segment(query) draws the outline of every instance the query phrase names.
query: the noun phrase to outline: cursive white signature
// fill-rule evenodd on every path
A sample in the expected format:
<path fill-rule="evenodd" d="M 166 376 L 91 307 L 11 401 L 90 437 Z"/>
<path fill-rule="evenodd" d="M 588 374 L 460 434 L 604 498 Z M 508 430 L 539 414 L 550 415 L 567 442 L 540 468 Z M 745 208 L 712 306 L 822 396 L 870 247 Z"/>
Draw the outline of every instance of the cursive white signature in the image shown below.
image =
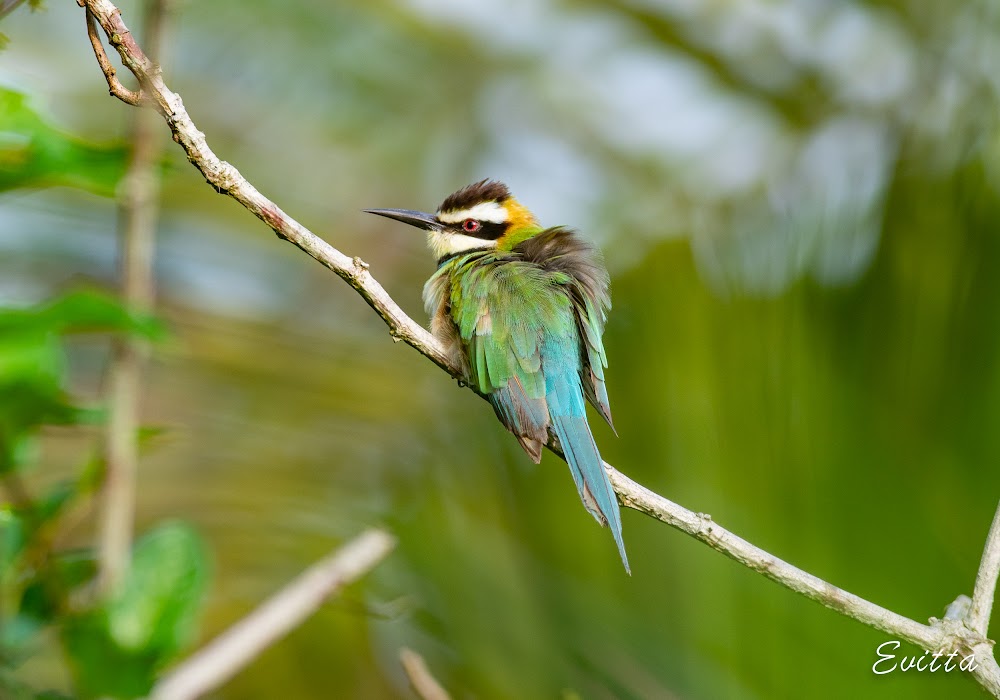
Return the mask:
<path fill-rule="evenodd" d="M 898 640 L 889 640 L 881 644 L 875 649 L 879 658 L 872 666 L 872 672 L 880 676 L 897 670 L 904 672 L 914 670 L 920 672 L 935 672 L 942 670 L 947 673 L 956 670 L 967 672 L 974 671 L 978 666 L 974 654 L 969 654 L 955 663 L 959 655 L 956 650 L 946 655 L 940 652 L 932 654 L 926 650 L 922 656 L 901 656 L 897 662 L 897 655 L 882 650 L 887 647 L 897 650 L 902 646 Z"/>

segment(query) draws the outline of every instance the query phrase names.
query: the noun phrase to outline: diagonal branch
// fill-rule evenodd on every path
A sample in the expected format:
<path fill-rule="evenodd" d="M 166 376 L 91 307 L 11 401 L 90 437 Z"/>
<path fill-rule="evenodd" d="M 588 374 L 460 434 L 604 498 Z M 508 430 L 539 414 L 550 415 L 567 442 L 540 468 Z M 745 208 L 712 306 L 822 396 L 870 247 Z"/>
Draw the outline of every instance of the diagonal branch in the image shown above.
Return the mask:
<path fill-rule="evenodd" d="M 968 618 L 969 626 L 984 637 L 987 635 L 997 582 L 1000 575 L 1000 505 L 997 511 L 991 525 L 977 577 Z"/>
<path fill-rule="evenodd" d="M 148 92 L 151 102 L 164 116 L 176 142 L 185 150 L 189 160 L 217 191 L 233 197 L 283 239 L 289 241 L 346 281 L 386 323 L 392 338 L 402 340 L 457 379 L 462 377 L 460 368 L 454 364 L 434 337 L 401 310 L 368 270 L 368 265 L 359 258 L 350 258 L 312 233 L 252 186 L 233 166 L 217 157 L 188 114 L 179 95 L 168 89 L 157 69 L 133 39 L 111 0 L 85 0 L 127 66 Z M 788 588 L 856 620 L 928 650 L 975 652 L 982 661 L 975 675 L 980 684 L 1000 699 L 1000 669 L 992 655 L 992 645 L 980 631 L 971 629 L 966 619 L 919 623 L 834 586 L 779 559 L 714 523 L 710 516 L 691 511 L 652 492 L 606 464 L 606 470 L 622 504 L 653 517 L 692 536 L 716 550 Z M 549 449 L 561 456 L 557 443 L 550 439 Z"/>
<path fill-rule="evenodd" d="M 404 647 L 399 652 L 400 661 L 414 691 L 421 700 L 450 700 L 450 696 L 431 673 L 422 656 L 409 648 Z"/>
<path fill-rule="evenodd" d="M 941 635 L 934 627 L 916 622 L 832 585 L 777 558 L 716 524 L 708 514 L 695 513 L 654 493 L 606 464 L 606 468 L 612 484 L 623 504 L 651 516 L 680 530 L 772 580 L 790 589 L 874 628 L 903 638 L 926 649 L 932 649 L 941 644 Z"/>
<path fill-rule="evenodd" d="M 155 687 L 150 696 L 150 700 L 193 700 L 217 688 L 247 665 L 266 648 L 283 637 L 300 624 L 329 598 L 345 586 L 360 578 L 387 556 L 396 544 L 394 538 L 382 530 L 368 530 L 349 542 L 332 554 L 316 563 L 201 650 L 169 672 Z"/>

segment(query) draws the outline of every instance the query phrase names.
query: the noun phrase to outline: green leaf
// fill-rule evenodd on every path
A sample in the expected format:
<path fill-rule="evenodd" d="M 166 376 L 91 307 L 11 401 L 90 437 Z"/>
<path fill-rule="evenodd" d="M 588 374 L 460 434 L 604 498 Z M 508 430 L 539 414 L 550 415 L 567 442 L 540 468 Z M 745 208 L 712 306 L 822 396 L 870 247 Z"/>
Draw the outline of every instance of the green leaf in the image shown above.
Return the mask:
<path fill-rule="evenodd" d="M 27 335 L 86 332 L 125 332 L 152 340 L 162 339 L 166 335 L 164 326 L 154 315 L 129 312 L 114 295 L 95 289 L 79 289 L 67 293 L 47 303 L 26 309 L 0 309 L 0 337 L 16 333 Z"/>
<path fill-rule="evenodd" d="M 138 698 L 146 696 L 153 686 L 158 660 L 153 653 L 142 654 L 124 650 L 114 644 L 108 639 L 106 618 L 102 610 L 72 617 L 64 623 L 61 631 L 63 643 L 68 655 L 75 690 L 83 699 L 110 698 Z"/>
<path fill-rule="evenodd" d="M 31 434 L 38 426 L 49 423 L 56 424 L 73 422 L 77 410 L 68 399 L 62 389 L 65 367 L 61 346 L 55 336 L 35 330 L 4 329 L 0 322 L 0 474 L 15 469 L 33 454 Z"/>
<path fill-rule="evenodd" d="M 75 405 L 64 391 L 66 367 L 61 335 L 74 332 L 121 332 L 155 340 L 165 335 L 163 325 L 151 315 L 130 313 L 112 296 L 96 290 L 82 290 L 69 293 L 49 303 L 28 309 L 0 310 L 0 474 L 18 468 L 31 454 L 33 432 L 43 424 L 76 424 L 98 421 L 102 414 Z"/>
<path fill-rule="evenodd" d="M 0 510 L 0 584 L 11 569 L 11 566 L 22 550 L 26 541 L 24 525 L 19 517 L 13 511 L 10 506 L 2 506 Z"/>
<path fill-rule="evenodd" d="M 83 698 L 109 697 L 120 698 L 142 697 L 148 693 L 159 670 L 193 640 L 209 575 L 208 555 L 201 539 L 193 529 L 179 522 L 164 525 L 141 538 L 134 549 L 130 571 L 117 595 L 96 610 L 75 617 L 63 627 L 63 641 L 69 655 L 77 688 Z"/>
<path fill-rule="evenodd" d="M 21 596 L 19 612 L 22 616 L 36 621 L 40 626 L 54 622 L 64 598 L 74 590 L 84 584 L 92 582 L 97 572 L 97 564 L 93 553 L 89 548 L 58 553 L 46 569 L 36 573 L 34 578 L 29 580 Z"/>
<path fill-rule="evenodd" d="M 26 96 L 13 90 L 0 87 L 0 192 L 21 188 L 34 188 L 56 186 L 68 186 L 83 189 L 102 196 L 113 196 L 118 182 L 125 171 L 127 152 L 123 146 L 91 145 L 48 124 L 28 106 Z"/>
<path fill-rule="evenodd" d="M 142 538 L 135 548 L 130 573 L 119 595 L 108 609 L 109 630 L 114 641 L 126 650 L 152 650 L 165 659 L 171 657 L 194 638 L 199 611 L 208 578 L 208 557 L 201 539 L 193 529 L 181 523 L 172 523 L 163 526 Z"/>
<path fill-rule="evenodd" d="M 51 327 L 64 333 L 79 332 L 125 332 L 153 340 L 159 340 L 166 334 L 162 323 L 152 315 L 129 312 L 116 297 L 98 290 L 85 289 L 71 292 L 57 299 L 40 313 L 42 321 Z"/>

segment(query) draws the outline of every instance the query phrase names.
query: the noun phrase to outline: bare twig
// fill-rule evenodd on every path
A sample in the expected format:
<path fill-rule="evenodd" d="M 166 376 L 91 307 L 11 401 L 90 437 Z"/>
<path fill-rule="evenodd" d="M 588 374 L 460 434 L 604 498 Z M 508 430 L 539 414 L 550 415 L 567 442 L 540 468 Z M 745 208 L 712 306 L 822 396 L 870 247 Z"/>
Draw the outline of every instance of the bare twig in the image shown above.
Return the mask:
<path fill-rule="evenodd" d="M 987 635 L 997 582 L 1000 571 L 1000 505 L 992 522 L 977 575 L 968 621 L 971 628 L 986 638 Z"/>
<path fill-rule="evenodd" d="M 358 258 L 352 259 L 320 239 L 256 190 L 232 165 L 218 159 L 192 121 L 178 95 L 167 88 L 154 66 L 130 37 L 116 7 L 108 0 L 85 0 L 107 33 L 127 37 L 115 44 L 125 64 L 150 91 L 150 98 L 165 117 L 176 142 L 182 146 L 191 162 L 217 191 L 230 195 L 282 237 L 291 242 L 349 283 L 386 323 L 393 338 L 404 341 L 454 377 L 461 378 L 461 369 L 454 365 L 435 338 L 400 309 L 368 271 L 368 265 Z M 993 660 L 991 644 L 980 631 L 970 629 L 966 620 L 931 620 L 931 624 L 921 624 L 836 587 L 773 556 L 714 523 L 709 515 L 696 513 L 655 494 L 606 464 L 605 467 L 622 504 L 651 516 L 681 530 L 748 567 L 797 592 L 858 621 L 932 651 L 972 650 L 981 661 L 975 675 L 981 684 L 1000 698 L 1000 669 Z M 548 448 L 561 455 L 555 441 L 550 439 Z"/>
<path fill-rule="evenodd" d="M 207 646 L 175 668 L 154 687 L 149 700 L 192 700 L 214 689 L 236 674 L 264 650 L 300 624 L 341 588 L 364 575 L 384 558 L 395 546 L 394 538 L 382 530 L 370 530 L 363 533 L 326 558 L 315 564 L 241 620 L 229 628 Z"/>
<path fill-rule="evenodd" d="M 116 70 L 111 64 L 105 52 L 100 38 L 98 34 L 92 12 L 88 8 L 86 16 L 88 35 L 97 60 L 107 81 L 110 94 L 128 104 L 135 106 L 139 105 L 142 100 L 141 91 L 133 91 L 125 88 L 117 78 Z"/>
<path fill-rule="evenodd" d="M 421 655 L 411 649 L 403 647 L 400 651 L 400 661 L 414 691 L 421 700 L 450 700 L 450 696 L 432 675 Z"/>
<path fill-rule="evenodd" d="M 105 594 L 115 589 L 123 578 L 128 566 L 134 523 L 141 383 L 141 376 L 148 352 L 147 343 L 141 338 L 122 338 L 115 345 L 108 378 L 109 419 L 106 433 L 105 456 L 106 467 L 101 515 L 99 551 L 99 590 Z M 162 153 L 162 140 L 157 129 L 158 116 L 151 110 L 141 109 L 132 113 L 132 152 L 120 193 L 119 235 L 121 294 L 125 306 L 132 312 L 147 312 L 152 308 L 154 292 L 153 269 L 153 253 L 159 194 L 157 163 Z M 144 34 L 150 54 L 161 59 L 168 0 L 149 0 Z M 100 44 L 91 14 L 88 10 L 88 30 L 96 47 Z"/>
<path fill-rule="evenodd" d="M 976 656 L 978 665 L 972 672 L 977 681 L 991 694 L 995 697 L 1000 698 L 1000 668 L 991 650 L 990 653 Z"/>
<path fill-rule="evenodd" d="M 929 625 L 918 623 L 834 586 L 773 556 L 715 523 L 710 515 L 692 512 L 645 488 L 605 463 L 608 475 L 623 504 L 645 513 L 686 533 L 772 580 L 824 605 L 877 629 L 900 637 L 926 649 L 932 649 L 941 644 L 941 634 Z"/>

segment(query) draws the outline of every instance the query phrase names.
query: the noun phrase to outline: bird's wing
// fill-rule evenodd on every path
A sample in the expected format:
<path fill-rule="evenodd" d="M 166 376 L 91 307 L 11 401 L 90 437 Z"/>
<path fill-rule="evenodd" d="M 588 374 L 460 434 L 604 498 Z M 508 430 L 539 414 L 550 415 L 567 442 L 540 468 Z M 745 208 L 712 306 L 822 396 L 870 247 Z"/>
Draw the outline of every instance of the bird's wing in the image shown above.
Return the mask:
<path fill-rule="evenodd" d="M 540 460 L 542 448 L 548 439 L 549 413 L 546 398 L 546 384 L 542 369 L 541 346 L 546 329 L 560 324 L 570 326 L 573 321 L 568 297 L 557 288 L 550 274 L 533 264 L 510 260 L 500 263 L 475 265 L 453 278 L 452 296 L 459 301 L 452 304 L 452 316 L 467 352 L 470 380 L 481 392 L 488 395 L 500 419 L 518 438 L 522 446 L 535 461 Z"/>
<path fill-rule="evenodd" d="M 580 380 L 586 398 L 613 428 L 609 402 L 604 377 L 604 369 L 607 365 L 602 339 L 607 313 L 610 308 L 609 277 L 599 252 L 588 242 L 570 229 L 554 226 L 520 243 L 514 250 L 526 261 L 534 262 L 552 275 L 552 279 L 565 287 L 572 300 L 576 326 L 580 339 Z"/>

